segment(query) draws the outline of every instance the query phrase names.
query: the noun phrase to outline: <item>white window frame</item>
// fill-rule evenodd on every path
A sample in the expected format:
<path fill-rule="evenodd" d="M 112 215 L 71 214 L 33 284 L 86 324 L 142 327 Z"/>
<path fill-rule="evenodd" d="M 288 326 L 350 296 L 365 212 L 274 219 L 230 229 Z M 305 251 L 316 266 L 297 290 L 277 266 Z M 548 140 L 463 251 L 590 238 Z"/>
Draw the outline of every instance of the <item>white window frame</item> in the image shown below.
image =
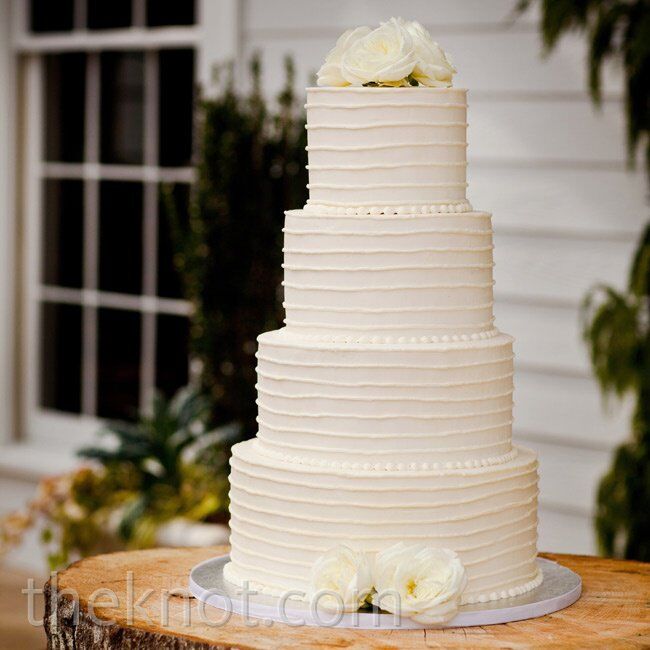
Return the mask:
<path fill-rule="evenodd" d="M 17 234 L 16 200 L 17 196 L 16 150 L 17 114 L 15 98 L 17 94 L 16 71 L 16 58 L 10 44 L 13 24 L 12 0 L 0 0 L 0 210 L 0 444 L 9 442 L 16 437 L 16 420 L 18 405 L 15 387 L 15 374 L 17 366 L 15 333 L 17 328 L 16 314 L 15 287 L 17 280 L 16 256 Z"/>
<path fill-rule="evenodd" d="M 10 254 L 21 244 L 17 256 L 3 255 L 0 283 L 0 332 L 4 345 L 0 350 L 0 360 L 14 363 L 3 363 L 0 378 L 0 400 L 0 443 L 21 440 L 38 447 L 72 450 L 90 441 L 102 423 L 97 417 L 56 412 L 39 407 L 39 380 L 38 307 L 43 297 L 82 305 L 84 322 L 97 316 L 94 307 L 103 306 L 139 311 L 142 316 L 142 340 L 148 343 L 141 349 L 141 405 L 145 404 L 154 383 L 155 339 L 144 332 L 154 330 L 156 313 L 188 315 L 190 307 L 185 301 L 155 297 L 156 255 L 144 256 L 144 296 L 40 286 L 42 195 L 43 177 L 85 178 L 85 226 L 89 234 L 85 237 L 84 280 L 97 269 L 98 183 L 98 179 L 148 181 L 144 188 L 144 249 L 153 252 L 158 219 L 155 181 L 190 182 L 193 176 L 192 168 L 161 168 L 157 166 L 157 56 L 154 52 L 162 48 L 194 48 L 196 81 L 208 89 L 214 64 L 228 59 L 237 60 L 240 45 L 241 5 L 240 0 L 197 0 L 197 25 L 156 28 L 135 27 L 97 32 L 80 29 L 64 34 L 30 34 L 28 28 L 26 11 L 28 3 L 23 0 L 0 0 L 1 15 L 11 12 L 10 33 L 4 49 L 0 45 L 0 101 L 8 96 L 11 107 L 9 124 L 0 133 L 0 144 L 8 144 L 0 149 L 0 162 L 21 161 L 15 180 L 5 175 L 0 182 L 0 207 L 12 218 L 0 219 L 0 240 Z M 68 51 L 87 51 L 90 66 L 98 66 L 99 50 L 145 50 L 145 142 L 143 166 L 98 164 L 98 135 L 87 125 L 84 164 L 42 162 L 43 117 L 42 112 L 43 54 Z M 94 412 L 95 352 L 94 327 L 85 327 L 82 360 L 82 410 Z M 99 112 L 97 88 L 87 84 L 86 113 L 89 125 Z M 134 25 L 143 25 L 145 0 L 133 0 Z M 85 0 L 75 0 L 75 24 L 84 25 Z M 23 114 L 24 129 L 17 129 L 12 115 Z M 15 286 L 20 305 L 12 310 Z M 98 80 L 98 74 L 88 73 L 87 81 Z M 3 76 L 5 66 L 13 71 Z M 26 134 L 20 142 L 18 131 Z M 12 83 L 22 90 L 15 93 Z"/>

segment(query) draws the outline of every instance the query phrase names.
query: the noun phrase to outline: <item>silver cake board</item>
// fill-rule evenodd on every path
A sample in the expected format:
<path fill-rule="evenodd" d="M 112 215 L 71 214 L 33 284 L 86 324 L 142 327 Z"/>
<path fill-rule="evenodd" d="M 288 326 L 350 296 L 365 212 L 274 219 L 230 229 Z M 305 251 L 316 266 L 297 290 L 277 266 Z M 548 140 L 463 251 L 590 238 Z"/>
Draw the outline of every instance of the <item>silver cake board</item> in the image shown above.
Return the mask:
<path fill-rule="evenodd" d="M 228 554 L 203 561 L 191 570 L 189 581 L 189 590 L 194 597 L 207 605 L 224 611 L 223 622 L 227 621 L 231 613 L 242 615 L 247 619 L 262 619 L 262 625 L 272 626 L 275 621 L 295 626 L 300 625 L 364 629 L 421 629 L 429 627 L 405 617 L 397 617 L 390 613 L 369 610 L 342 614 L 313 609 L 307 601 L 287 599 L 282 602 L 280 598 L 261 594 L 253 594 L 244 600 L 241 589 L 223 578 L 223 567 L 229 560 Z M 484 603 L 463 605 L 456 616 L 443 627 L 470 627 L 504 623 L 540 617 L 565 608 L 574 603 L 580 597 L 582 586 L 581 577 L 574 572 L 551 560 L 538 558 L 537 562 L 545 577 L 539 586 L 522 595 Z"/>

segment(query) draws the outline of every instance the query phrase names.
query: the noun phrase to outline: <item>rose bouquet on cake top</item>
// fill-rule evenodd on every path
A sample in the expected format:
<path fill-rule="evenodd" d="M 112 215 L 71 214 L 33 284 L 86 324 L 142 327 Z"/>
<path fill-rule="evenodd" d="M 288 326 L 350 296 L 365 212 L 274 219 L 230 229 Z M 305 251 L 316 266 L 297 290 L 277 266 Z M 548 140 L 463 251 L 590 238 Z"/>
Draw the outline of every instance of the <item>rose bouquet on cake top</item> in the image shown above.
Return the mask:
<path fill-rule="evenodd" d="M 318 72 L 317 81 L 319 86 L 377 86 L 394 87 L 413 86 L 448 87 L 452 85 L 452 76 L 456 71 L 447 55 L 421 24 L 415 21 L 406 21 L 401 18 L 392 18 L 375 29 L 365 26 L 350 29 L 340 36 L 334 48 L 329 52 L 323 65 Z"/>

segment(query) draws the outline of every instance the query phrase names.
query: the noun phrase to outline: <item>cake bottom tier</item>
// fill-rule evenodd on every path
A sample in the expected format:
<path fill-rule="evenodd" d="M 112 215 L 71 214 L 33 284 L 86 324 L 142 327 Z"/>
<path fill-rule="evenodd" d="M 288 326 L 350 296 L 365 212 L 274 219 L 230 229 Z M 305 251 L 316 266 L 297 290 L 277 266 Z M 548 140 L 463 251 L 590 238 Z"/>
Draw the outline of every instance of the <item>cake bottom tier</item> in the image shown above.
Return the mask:
<path fill-rule="evenodd" d="M 259 591 L 277 594 L 293 589 L 309 594 L 310 568 L 323 553 L 340 543 L 371 554 L 397 543 L 426 543 L 455 550 L 464 564 L 468 575 L 468 584 L 462 602 L 482 602 L 520 594 L 538 585 L 542 580 L 536 564 L 537 520 L 537 461 L 534 452 L 517 447 L 515 458 L 503 464 L 480 468 L 428 471 L 395 470 L 369 471 L 315 467 L 283 461 L 265 455 L 254 439 L 234 446 L 231 464 L 231 562 L 225 567 L 225 576 L 231 582 L 241 585 L 245 582 Z"/>

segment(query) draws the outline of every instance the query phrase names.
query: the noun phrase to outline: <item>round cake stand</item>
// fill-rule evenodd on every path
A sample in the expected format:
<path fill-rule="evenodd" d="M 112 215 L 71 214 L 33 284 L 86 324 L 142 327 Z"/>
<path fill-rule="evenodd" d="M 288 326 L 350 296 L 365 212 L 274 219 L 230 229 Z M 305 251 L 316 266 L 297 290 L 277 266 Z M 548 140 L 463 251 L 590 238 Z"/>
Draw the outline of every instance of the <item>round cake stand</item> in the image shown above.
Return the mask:
<path fill-rule="evenodd" d="M 252 619 L 263 619 L 262 623 L 270 626 L 276 621 L 295 626 L 303 625 L 365 629 L 420 629 L 431 627 L 382 611 L 364 611 L 342 614 L 311 609 L 309 602 L 251 593 L 245 600 L 240 588 L 226 581 L 223 576 L 223 567 L 229 560 L 228 554 L 205 561 L 195 566 L 190 572 L 189 589 L 193 596 L 207 605 Z M 582 585 L 580 576 L 559 564 L 550 560 L 538 558 L 537 562 L 544 575 L 542 584 L 524 595 L 488 602 L 462 606 L 456 616 L 443 627 L 469 627 L 503 623 L 539 617 L 568 607 L 580 597 Z"/>

